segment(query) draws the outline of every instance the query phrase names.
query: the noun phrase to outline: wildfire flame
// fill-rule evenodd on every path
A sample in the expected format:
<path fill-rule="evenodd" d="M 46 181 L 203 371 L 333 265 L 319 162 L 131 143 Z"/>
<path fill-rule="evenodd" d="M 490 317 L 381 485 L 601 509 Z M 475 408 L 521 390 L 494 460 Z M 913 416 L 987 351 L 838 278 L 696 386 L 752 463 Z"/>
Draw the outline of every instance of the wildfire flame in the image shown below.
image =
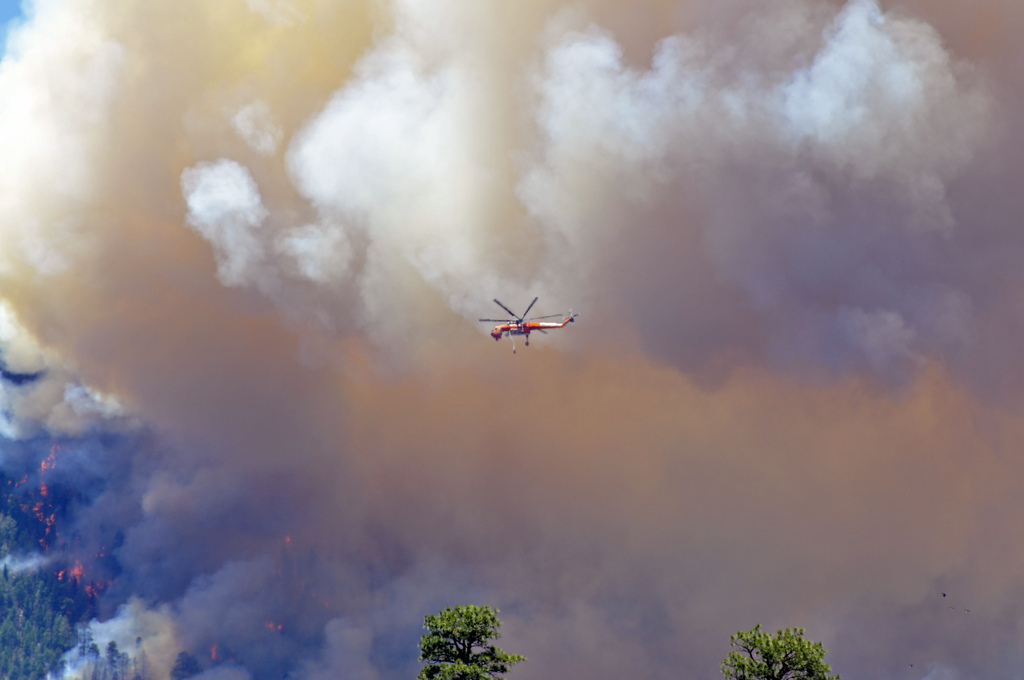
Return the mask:
<path fill-rule="evenodd" d="M 106 582 L 95 582 L 87 584 L 82 587 L 89 597 L 94 599 L 99 597 L 112 584 L 111 580 Z"/>
<path fill-rule="evenodd" d="M 65 555 L 69 552 L 69 546 L 62 539 L 58 526 L 57 515 L 64 501 L 59 490 L 55 493 L 48 482 L 47 476 L 55 469 L 60 451 L 59 445 L 53 443 L 48 455 L 38 463 L 38 487 L 35 491 L 27 490 L 21 494 L 22 500 L 18 504 L 22 512 L 38 521 L 37 530 L 43 535 L 37 540 L 43 552 L 51 552 L 52 548 L 62 548 Z M 68 557 L 57 564 L 52 572 L 59 581 L 66 582 L 74 581 L 89 598 L 96 599 L 112 586 L 112 581 L 94 580 L 87 575 L 85 566 L 77 559 L 72 562 Z M 7 479 L 8 486 L 17 488 L 29 483 L 30 473 L 25 475 L 18 481 Z M 93 557 L 101 561 L 109 556 L 109 549 L 103 545 Z"/>
<path fill-rule="evenodd" d="M 57 579 L 63 581 L 66 577 L 68 581 L 74 580 L 80 584 L 84 581 L 85 573 L 84 565 L 76 559 L 73 566 L 66 566 L 57 572 Z M 81 586 L 83 590 L 89 597 L 93 599 L 97 598 L 112 585 L 112 581 L 94 581 Z"/>
<path fill-rule="evenodd" d="M 66 567 L 60 570 L 57 575 L 58 579 L 63 581 L 65 576 L 66 574 L 69 580 L 81 581 L 82 577 L 84 574 L 84 567 L 77 559 L 74 566 L 70 568 Z"/>
<path fill-rule="evenodd" d="M 57 444 L 53 444 L 47 457 L 41 462 L 40 469 L 41 474 L 55 467 L 56 459 L 56 454 L 59 450 L 59 446 Z"/>

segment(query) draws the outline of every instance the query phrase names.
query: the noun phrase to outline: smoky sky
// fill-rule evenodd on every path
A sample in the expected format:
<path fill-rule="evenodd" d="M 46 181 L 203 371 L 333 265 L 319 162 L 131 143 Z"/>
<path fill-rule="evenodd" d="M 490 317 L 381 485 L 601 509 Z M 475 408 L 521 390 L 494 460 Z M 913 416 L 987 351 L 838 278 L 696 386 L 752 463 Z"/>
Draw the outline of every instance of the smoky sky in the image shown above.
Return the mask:
<path fill-rule="evenodd" d="M 1024 659 L 1021 478 L 1024 296 L 1022 81 L 1024 10 L 1007 0 L 974 3 L 793 0 L 771 3 L 682 1 L 242 0 L 120 3 L 109 0 L 29 0 L 0 63 L 0 455 L 7 476 L 75 491 L 61 524 L 65 554 L 105 587 L 92 633 L 146 659 L 161 679 L 182 649 L 200 658 L 206 680 L 388 680 L 414 676 L 423 614 L 466 601 L 500 607 L 505 649 L 528 656 L 510 677 L 712 678 L 735 630 L 803 626 L 845 678 L 956 680 L 1015 678 Z M 580 312 L 576 323 L 512 350 L 487 336 L 496 298 L 518 312 L 537 296 L 537 315 Z"/>

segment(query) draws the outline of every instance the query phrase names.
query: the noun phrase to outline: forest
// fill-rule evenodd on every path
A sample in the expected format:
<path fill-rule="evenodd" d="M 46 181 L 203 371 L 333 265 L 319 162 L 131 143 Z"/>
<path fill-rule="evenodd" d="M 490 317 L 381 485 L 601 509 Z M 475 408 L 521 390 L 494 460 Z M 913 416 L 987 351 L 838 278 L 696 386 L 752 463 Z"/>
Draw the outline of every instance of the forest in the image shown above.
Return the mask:
<path fill-rule="evenodd" d="M 28 475 L 17 481 L 0 472 L 0 563 L 3 567 L 0 582 L 0 680 L 39 680 L 50 675 L 60 676 L 64 670 L 62 656 L 87 636 L 87 622 L 94 616 L 96 600 L 103 585 L 86 580 L 82 565 L 76 562 L 68 563 L 69 545 L 57 531 L 60 518 L 66 514 L 75 497 L 74 491 L 40 484 L 36 486 L 27 484 Z"/>

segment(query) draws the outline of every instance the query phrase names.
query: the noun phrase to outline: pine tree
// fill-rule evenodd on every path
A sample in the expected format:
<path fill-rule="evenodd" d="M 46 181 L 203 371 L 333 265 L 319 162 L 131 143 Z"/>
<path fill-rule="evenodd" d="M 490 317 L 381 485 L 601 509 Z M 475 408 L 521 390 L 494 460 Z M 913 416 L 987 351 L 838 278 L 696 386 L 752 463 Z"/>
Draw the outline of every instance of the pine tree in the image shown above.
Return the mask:
<path fill-rule="evenodd" d="M 421 653 L 420 660 L 428 662 L 418 675 L 418 680 L 484 680 L 497 677 L 509 671 L 511 665 L 526 660 L 522 655 L 510 654 L 491 644 L 492 640 L 500 637 L 498 630 L 501 624 L 497 617 L 498 610 L 485 606 L 462 605 L 446 608 L 437 615 L 425 615 L 424 627 L 430 632 L 422 636 L 420 644 Z"/>

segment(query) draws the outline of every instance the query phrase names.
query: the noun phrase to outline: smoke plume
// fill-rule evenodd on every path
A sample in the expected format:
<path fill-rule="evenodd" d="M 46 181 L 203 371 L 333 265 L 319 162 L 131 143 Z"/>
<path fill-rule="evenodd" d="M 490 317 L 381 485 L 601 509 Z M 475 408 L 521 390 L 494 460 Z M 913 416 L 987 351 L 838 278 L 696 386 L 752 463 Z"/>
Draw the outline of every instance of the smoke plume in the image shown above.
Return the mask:
<path fill-rule="evenodd" d="M 104 588 L 92 636 L 147 661 L 150 676 L 164 679 L 182 650 L 198 659 L 207 680 L 358 678 L 388 680 L 414 676 L 423 614 L 466 601 L 500 607 L 504 648 L 529 657 L 511 677 L 713 678 L 736 629 L 804 626 L 844 678 L 1014 678 L 1023 660 L 1024 550 L 1020 547 L 1024 366 L 1024 233 L 1021 49 L 1024 10 L 1008 0 L 956 3 L 795 0 L 773 3 L 691 0 L 482 2 L 478 0 L 151 0 L 25 0 L 26 20 L 10 31 L 0 73 L 0 463 L 9 475 L 45 481 L 78 490 L 63 528 L 68 555 Z M 514 355 L 476 319 L 504 316 L 493 297 L 520 313 L 537 295 L 536 315 L 581 312 L 577 324 L 539 336 Z M 69 675 L 83 669 L 71 651 Z"/>

